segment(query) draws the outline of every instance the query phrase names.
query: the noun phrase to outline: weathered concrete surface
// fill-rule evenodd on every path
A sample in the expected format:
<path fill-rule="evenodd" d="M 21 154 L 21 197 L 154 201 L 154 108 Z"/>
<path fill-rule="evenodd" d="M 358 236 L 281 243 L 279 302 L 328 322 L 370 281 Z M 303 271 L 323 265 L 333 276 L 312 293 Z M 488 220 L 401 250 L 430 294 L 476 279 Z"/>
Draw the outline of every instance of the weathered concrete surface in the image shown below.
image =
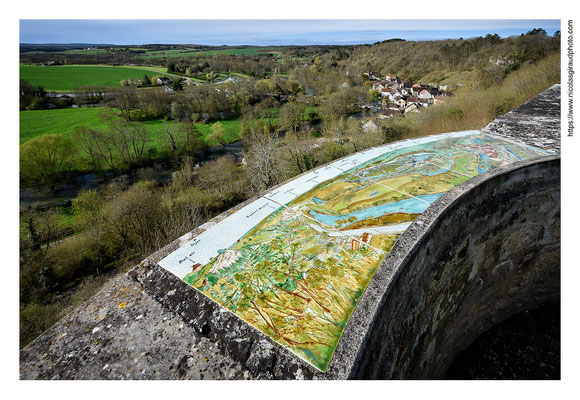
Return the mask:
<path fill-rule="evenodd" d="M 561 138 L 561 125 L 560 110 L 561 88 L 561 84 L 556 84 L 532 99 L 513 110 L 496 119 L 481 131 L 494 134 L 499 136 L 548 150 L 560 152 Z"/>
<path fill-rule="evenodd" d="M 251 199 L 184 236 L 153 255 L 129 273 L 114 280 L 95 296 L 22 350 L 20 373 L 22 379 L 343 379 L 352 378 L 434 378 L 442 376 L 453 356 L 487 327 L 530 305 L 559 295 L 559 172 L 559 159 L 555 156 L 502 167 L 470 180 L 443 196 L 427 209 L 401 237 L 393 250 L 383 262 L 360 300 L 337 348 L 327 372 L 321 373 L 209 299 L 155 264 L 180 244 L 248 203 Z M 524 124 L 517 131 L 514 118 L 496 128 L 488 125 L 486 132 L 521 140 L 528 127 Z M 524 119 L 526 107 L 535 108 L 533 99 L 518 113 Z M 555 106 L 556 102 L 541 96 L 538 101 Z M 548 97 L 560 94 L 551 87 Z M 545 120 L 549 128 L 553 121 Z"/>
<path fill-rule="evenodd" d="M 373 278 L 359 306 L 366 311 L 357 316 L 357 325 L 366 326 L 366 337 L 362 340 L 358 360 L 352 368 L 351 378 L 391 379 L 402 378 L 422 379 L 441 378 L 456 354 L 464 349 L 482 332 L 511 315 L 550 300 L 560 299 L 560 162 L 558 156 L 537 161 L 522 162 L 484 174 L 451 191 L 425 211 L 401 238 Z"/>
<path fill-rule="evenodd" d="M 127 276 L 121 276 L 109 284 L 88 302 L 67 316 L 21 351 L 21 377 L 27 379 L 227 379 L 250 378 L 249 374 L 243 371 L 240 365 L 223 354 L 213 339 L 197 332 L 174 312 L 166 308 Z"/>

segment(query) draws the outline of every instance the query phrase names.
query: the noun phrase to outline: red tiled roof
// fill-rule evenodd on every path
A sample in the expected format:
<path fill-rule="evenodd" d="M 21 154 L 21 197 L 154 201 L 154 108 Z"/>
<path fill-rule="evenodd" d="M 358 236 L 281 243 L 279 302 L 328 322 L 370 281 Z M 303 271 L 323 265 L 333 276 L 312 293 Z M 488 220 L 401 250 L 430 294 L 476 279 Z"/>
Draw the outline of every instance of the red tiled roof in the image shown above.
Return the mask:
<path fill-rule="evenodd" d="M 398 110 L 388 109 L 385 109 L 380 113 L 386 116 L 390 116 L 399 115 L 402 113 Z"/>
<path fill-rule="evenodd" d="M 369 236 L 370 234 L 366 232 L 364 232 L 362 236 L 362 240 L 364 243 L 368 243 Z"/>

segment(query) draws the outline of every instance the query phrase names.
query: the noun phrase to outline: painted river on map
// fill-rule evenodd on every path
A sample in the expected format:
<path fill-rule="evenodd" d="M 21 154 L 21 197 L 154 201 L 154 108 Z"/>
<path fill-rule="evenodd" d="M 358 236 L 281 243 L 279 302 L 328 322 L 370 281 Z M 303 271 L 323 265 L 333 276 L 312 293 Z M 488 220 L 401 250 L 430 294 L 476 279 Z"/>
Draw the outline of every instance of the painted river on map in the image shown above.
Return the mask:
<path fill-rule="evenodd" d="M 477 175 L 512 162 L 547 155 L 545 151 L 509 141 L 477 131 L 466 131 L 410 140 L 366 150 L 312 171 L 271 191 L 188 241 L 159 264 L 195 288 L 321 371 L 326 370 L 342 334 L 357 303 L 381 262 L 407 227 L 436 199 L 454 187 Z"/>

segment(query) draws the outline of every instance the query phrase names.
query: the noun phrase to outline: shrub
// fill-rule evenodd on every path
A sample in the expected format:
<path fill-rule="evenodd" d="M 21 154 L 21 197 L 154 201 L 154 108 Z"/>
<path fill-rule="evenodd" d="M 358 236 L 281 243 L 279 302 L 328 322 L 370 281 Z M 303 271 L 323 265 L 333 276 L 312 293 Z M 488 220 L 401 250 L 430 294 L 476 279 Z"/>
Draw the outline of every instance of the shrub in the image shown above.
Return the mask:
<path fill-rule="evenodd" d="M 91 238 L 87 235 L 76 235 L 60 242 L 58 245 L 50 249 L 47 253 L 45 262 L 47 266 L 51 266 L 53 270 L 53 274 L 54 284 L 63 287 L 79 278 L 93 273 L 97 270 L 98 266 L 97 262 L 98 258 L 97 250 Z"/>
<path fill-rule="evenodd" d="M 162 212 L 159 200 L 155 193 L 149 188 L 147 183 L 134 185 L 126 191 L 121 193 L 112 201 L 105 206 L 104 214 L 107 221 L 103 241 L 106 247 L 115 252 L 128 248 L 133 249 L 142 254 L 152 249 L 157 225 L 162 216 Z"/>
<path fill-rule="evenodd" d="M 242 168 L 237 165 L 233 158 L 229 157 L 221 157 L 219 159 L 205 163 L 199 170 L 196 175 L 196 185 L 207 192 L 217 194 L 222 202 L 227 206 L 236 204 L 245 198 L 245 190 L 249 183 L 247 178 Z"/>
<path fill-rule="evenodd" d="M 58 303 L 44 305 L 35 303 L 33 303 L 20 307 L 20 347 L 24 346 L 30 342 L 44 331 L 57 322 L 61 315 L 62 306 Z"/>
<path fill-rule="evenodd" d="M 57 134 L 40 135 L 29 140 L 20 146 L 20 157 L 21 177 L 28 179 L 36 183 L 46 184 L 53 188 L 58 180 L 67 174 L 74 168 L 77 157 L 77 150 L 72 141 L 69 139 Z"/>

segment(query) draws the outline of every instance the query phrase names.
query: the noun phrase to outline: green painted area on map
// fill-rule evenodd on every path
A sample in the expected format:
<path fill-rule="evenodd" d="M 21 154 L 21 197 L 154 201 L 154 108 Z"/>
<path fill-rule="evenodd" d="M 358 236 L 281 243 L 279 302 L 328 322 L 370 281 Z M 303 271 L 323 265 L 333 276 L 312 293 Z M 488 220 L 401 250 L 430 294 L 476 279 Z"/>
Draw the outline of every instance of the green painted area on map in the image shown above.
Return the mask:
<path fill-rule="evenodd" d="M 342 334 L 361 296 L 386 254 L 391 251 L 402 231 L 441 195 L 474 176 L 507 163 L 543 155 L 534 149 L 506 142 L 488 135 L 478 134 L 441 140 L 389 152 L 317 185 L 266 217 L 230 247 L 205 265 L 199 266 L 184 278 L 186 282 L 322 371 L 326 370 Z"/>

